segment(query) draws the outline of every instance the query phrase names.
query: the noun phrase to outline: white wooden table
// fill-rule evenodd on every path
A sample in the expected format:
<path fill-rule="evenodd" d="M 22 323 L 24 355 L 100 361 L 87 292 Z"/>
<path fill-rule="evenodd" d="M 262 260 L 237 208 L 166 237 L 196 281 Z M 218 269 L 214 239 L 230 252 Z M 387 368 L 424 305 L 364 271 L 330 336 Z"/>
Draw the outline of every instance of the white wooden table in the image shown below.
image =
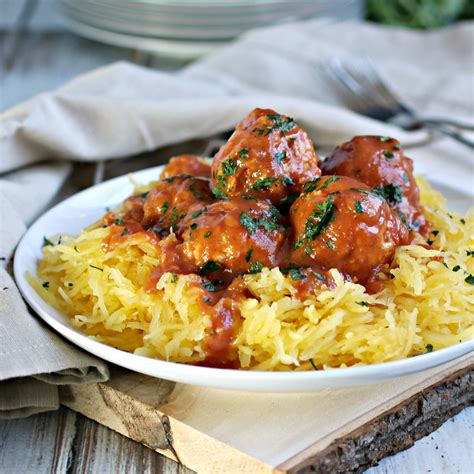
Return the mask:
<path fill-rule="evenodd" d="M 40 474 L 49 472 L 68 473 L 84 472 L 101 473 L 189 472 L 170 460 L 120 435 L 65 408 L 56 412 L 43 414 L 20 420 L 0 421 L 0 473 L 31 473 Z M 135 52 L 98 44 L 77 37 L 64 31 L 32 31 L 22 37 L 13 66 L 8 70 L 2 67 L 1 76 L 0 111 L 43 91 L 50 90 L 77 75 L 93 68 L 121 59 L 139 62 L 143 57 Z M 369 474 L 396 473 L 449 473 L 469 474 L 473 472 L 474 460 L 474 408 L 469 408 L 453 418 L 431 435 L 417 442 L 411 449 L 383 460 L 380 465 L 369 470 Z M 0 40 L 5 47 L 12 38 L 0 20 Z M 157 61 L 156 66 L 166 69 L 173 67 L 168 63 Z M 9 52 L 2 47 L 2 56 Z"/>

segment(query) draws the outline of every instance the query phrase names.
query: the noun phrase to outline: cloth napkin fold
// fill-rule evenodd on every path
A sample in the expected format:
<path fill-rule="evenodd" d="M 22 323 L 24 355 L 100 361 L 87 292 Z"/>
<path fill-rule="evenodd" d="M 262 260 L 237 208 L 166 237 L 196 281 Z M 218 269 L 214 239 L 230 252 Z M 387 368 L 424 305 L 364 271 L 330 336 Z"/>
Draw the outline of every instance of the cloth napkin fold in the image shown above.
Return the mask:
<path fill-rule="evenodd" d="M 332 55 L 351 60 L 368 54 L 395 90 L 415 108 L 425 113 L 473 120 L 472 46 L 474 23 L 467 23 L 429 34 L 353 22 L 335 24 L 319 21 L 284 25 L 250 32 L 234 43 L 176 73 L 163 73 L 120 62 L 97 70 L 80 77 L 52 93 L 44 93 L 4 113 L 0 119 L 0 264 L 0 417 L 18 417 L 56 408 L 58 404 L 57 384 L 82 383 L 107 380 L 107 364 L 65 342 L 28 311 L 7 268 L 19 239 L 33 219 L 43 210 L 67 178 L 72 160 L 92 161 L 121 158 L 191 138 L 209 136 L 232 127 L 254 107 L 269 107 L 293 117 L 307 130 L 322 153 L 356 134 L 383 134 L 397 136 L 407 148 L 427 138 L 425 132 L 409 133 L 358 115 L 337 106 L 339 100 L 323 71 L 322 63 Z M 441 187 L 450 182 L 472 193 L 473 164 L 467 148 L 443 138 L 423 147 L 410 149 L 417 171 L 427 173 Z"/>

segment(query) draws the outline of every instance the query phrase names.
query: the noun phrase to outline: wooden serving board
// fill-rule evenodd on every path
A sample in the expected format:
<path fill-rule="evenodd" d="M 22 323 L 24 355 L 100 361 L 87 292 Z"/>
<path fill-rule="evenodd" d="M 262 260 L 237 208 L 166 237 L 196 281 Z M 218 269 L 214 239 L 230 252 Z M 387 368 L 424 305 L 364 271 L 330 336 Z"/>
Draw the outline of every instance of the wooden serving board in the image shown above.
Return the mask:
<path fill-rule="evenodd" d="M 62 404 L 132 439 L 145 445 L 199 473 L 276 473 L 313 471 L 333 473 L 364 470 L 386 456 L 410 447 L 415 441 L 435 430 L 446 420 L 474 401 L 474 356 L 470 354 L 458 360 L 427 371 L 370 386 L 299 394 L 239 393 L 173 383 L 113 367 L 110 382 L 90 385 L 72 385 L 61 388 Z"/>

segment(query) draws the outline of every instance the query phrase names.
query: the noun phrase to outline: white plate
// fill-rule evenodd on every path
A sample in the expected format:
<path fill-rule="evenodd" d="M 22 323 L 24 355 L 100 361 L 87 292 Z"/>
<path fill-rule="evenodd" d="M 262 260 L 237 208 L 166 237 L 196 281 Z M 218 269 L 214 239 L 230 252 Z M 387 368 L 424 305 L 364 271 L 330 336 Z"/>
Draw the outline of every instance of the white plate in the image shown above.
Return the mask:
<path fill-rule="evenodd" d="M 24 235 L 17 249 L 14 264 L 15 277 L 21 292 L 26 300 L 44 321 L 59 333 L 78 346 L 95 355 L 120 366 L 149 375 L 179 382 L 226 389 L 251 391 L 290 392 L 312 391 L 335 387 L 345 387 L 368 384 L 425 370 L 458 358 L 474 349 L 474 341 L 468 341 L 430 353 L 397 361 L 367 366 L 321 371 L 287 372 L 262 372 L 207 368 L 162 361 L 131 354 L 92 340 L 72 327 L 67 317 L 46 303 L 26 281 L 25 272 L 36 275 L 37 260 L 42 257 L 41 248 L 44 236 L 59 234 L 77 234 L 82 229 L 100 218 L 104 214 L 105 208 L 115 206 L 132 193 L 133 187 L 128 176 L 122 176 L 90 188 L 75 195 L 54 207 L 37 220 Z M 163 167 L 159 166 L 134 173 L 134 178 L 139 182 L 146 183 L 157 178 Z"/>

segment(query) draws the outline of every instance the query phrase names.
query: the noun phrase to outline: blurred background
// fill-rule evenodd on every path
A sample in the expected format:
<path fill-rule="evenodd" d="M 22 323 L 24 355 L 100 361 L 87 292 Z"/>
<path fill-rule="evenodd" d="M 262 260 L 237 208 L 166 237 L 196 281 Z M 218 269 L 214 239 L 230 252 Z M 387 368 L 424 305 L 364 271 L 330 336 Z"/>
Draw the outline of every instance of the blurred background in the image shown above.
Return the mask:
<path fill-rule="evenodd" d="M 249 30 L 285 22 L 325 17 L 328 22 L 363 19 L 388 25 L 429 30 L 474 17 L 474 2 L 470 0 L 158 0 L 0 0 L 1 71 L 0 76 L 0 112 L 41 92 L 53 89 L 79 74 L 120 59 L 163 70 L 175 70 L 211 52 Z"/>

